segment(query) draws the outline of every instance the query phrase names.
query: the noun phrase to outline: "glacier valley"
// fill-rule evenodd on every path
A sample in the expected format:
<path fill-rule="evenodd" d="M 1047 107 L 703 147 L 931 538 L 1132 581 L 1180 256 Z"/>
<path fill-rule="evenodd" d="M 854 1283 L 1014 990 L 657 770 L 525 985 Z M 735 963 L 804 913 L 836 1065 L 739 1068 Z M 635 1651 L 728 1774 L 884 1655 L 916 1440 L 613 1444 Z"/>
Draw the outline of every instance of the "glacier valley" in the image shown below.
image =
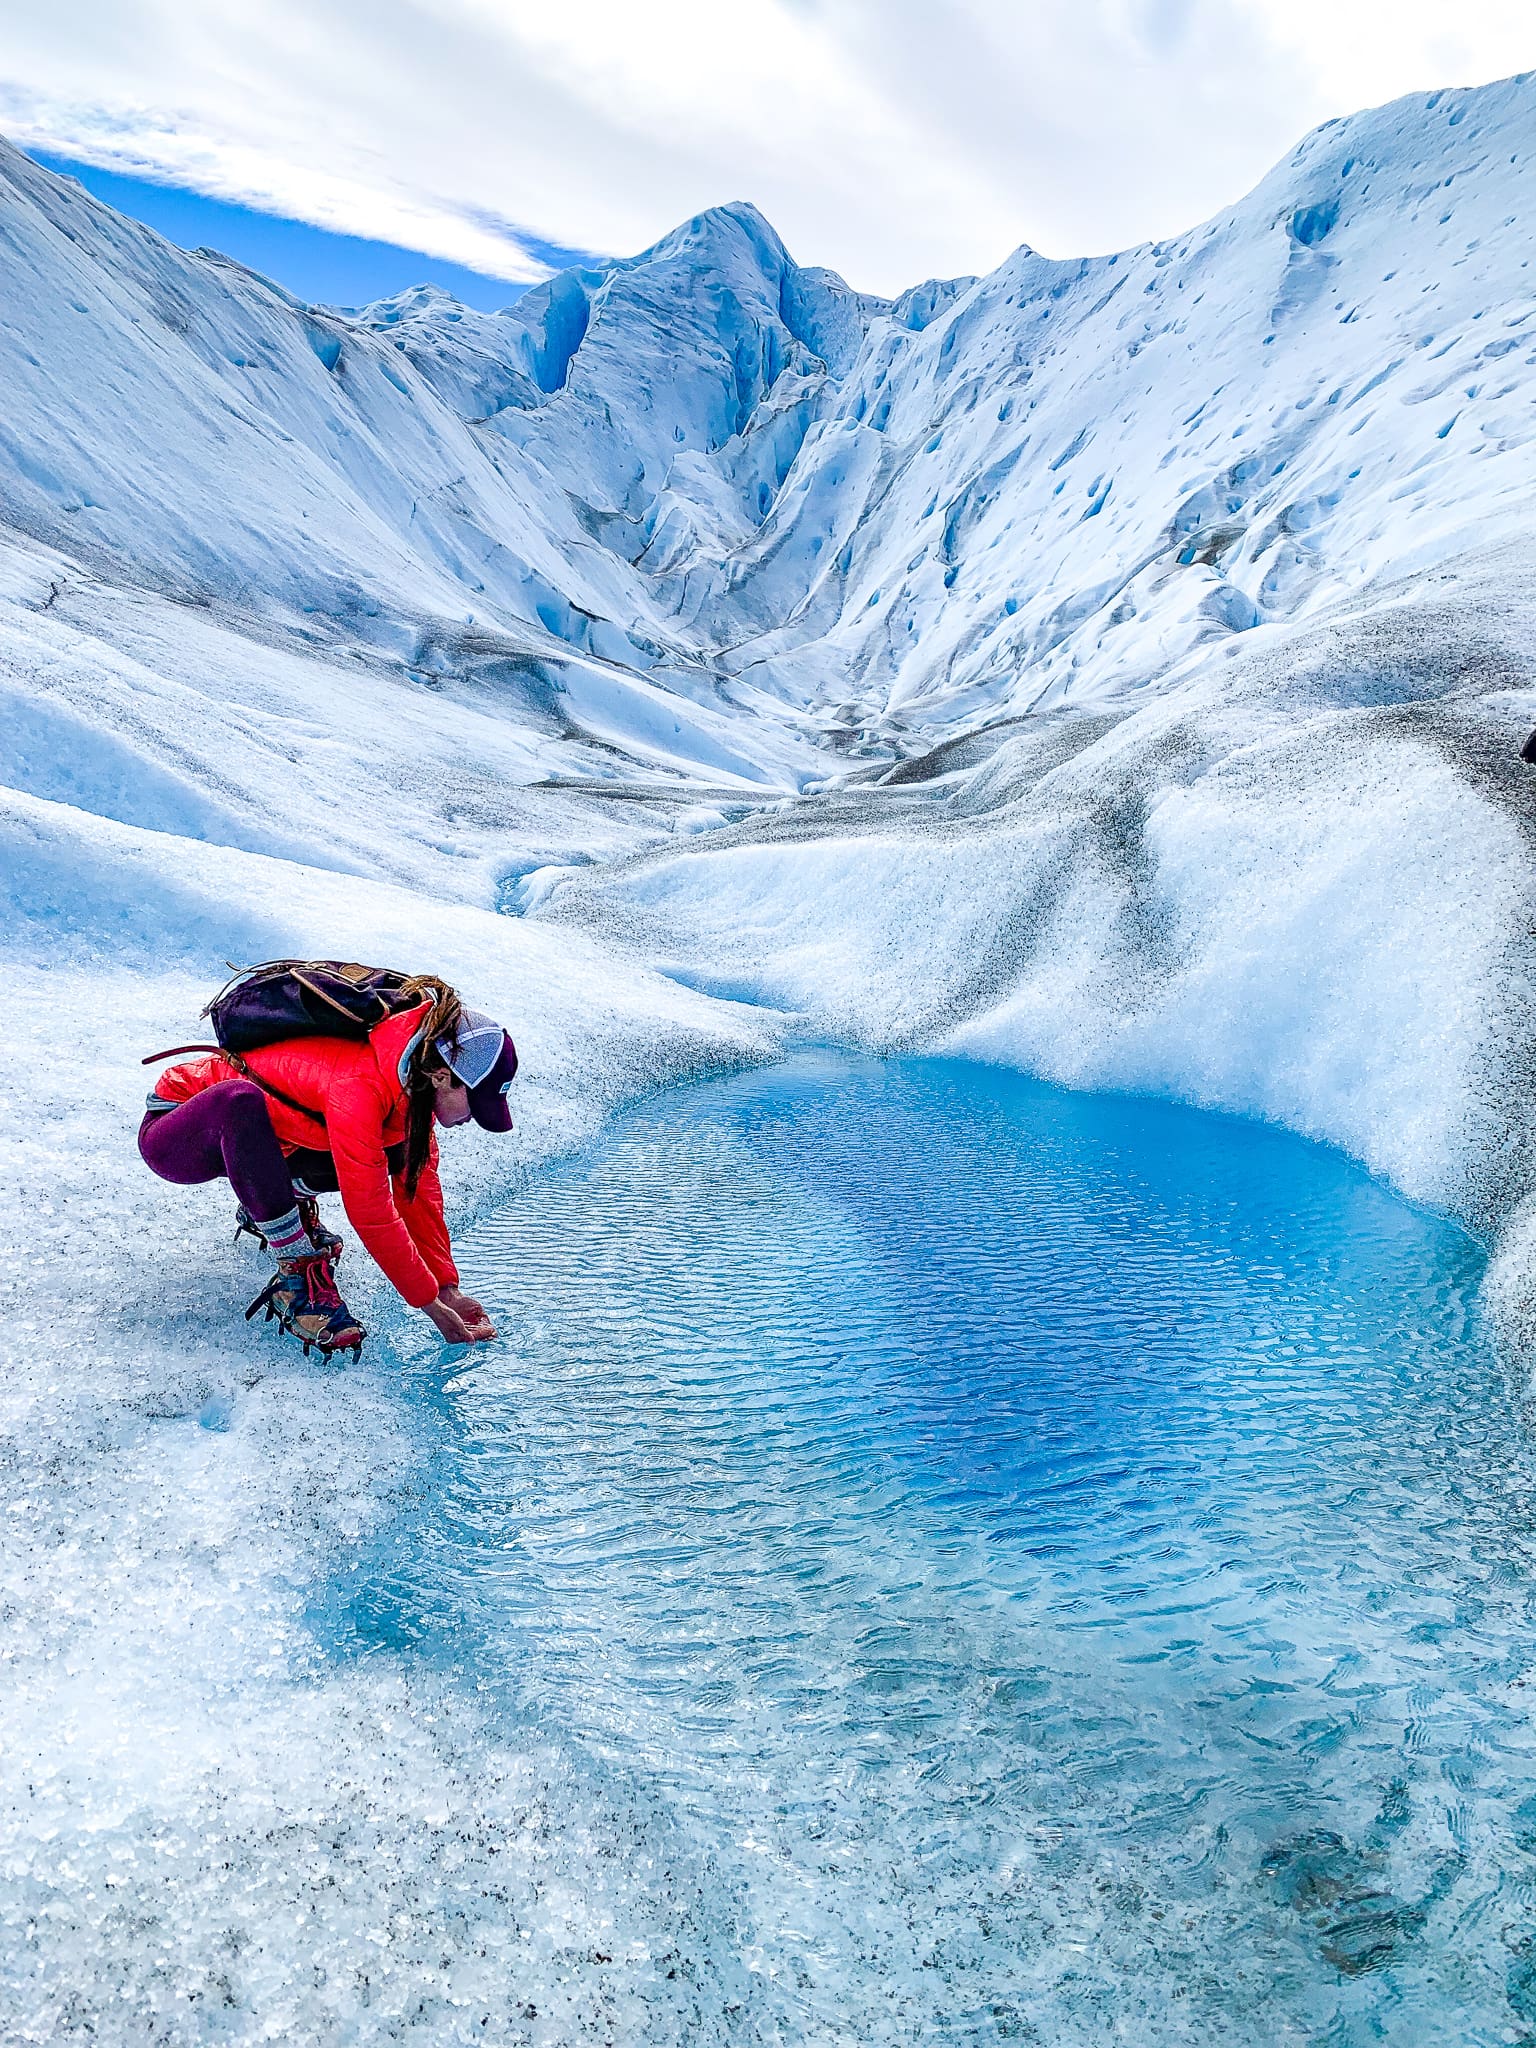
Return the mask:
<path fill-rule="evenodd" d="M 645 1976 L 690 1935 L 663 1828 L 623 1804 L 621 1773 L 510 1740 L 490 1698 L 405 1660 L 315 1661 L 317 1587 L 379 1545 L 428 1489 L 407 1319 L 359 1274 L 347 1291 L 376 1336 L 357 1371 L 326 1371 L 249 1338 L 250 1266 L 219 1248 L 207 1196 L 150 1181 L 133 1150 L 146 1051 L 187 1040 L 225 961 L 308 953 L 439 968 L 514 1028 L 525 1062 L 517 1136 L 447 1149 L 457 1219 L 482 1220 L 658 1087 L 771 1064 L 796 1045 L 989 1063 L 1051 1085 L 1236 1113 L 1338 1149 L 1384 1201 L 1490 1253 L 1476 1312 L 1516 1394 L 1536 1335 L 1536 1158 L 1529 1107 L 1536 924 L 1532 781 L 1519 747 L 1536 720 L 1535 77 L 1469 91 L 1422 94 L 1317 130 L 1241 203 L 1173 240 L 1079 262 L 1019 251 L 988 277 L 925 281 L 889 303 L 794 261 L 750 204 L 707 211 L 638 257 L 561 274 L 490 315 L 425 289 L 357 310 L 307 306 L 214 252 L 185 253 L 0 144 L 0 889 L 8 992 L 0 1576 L 8 1643 L 0 1706 L 0 1999 L 16 2041 L 482 2040 L 489 2009 L 509 2042 L 843 2039 L 833 2005 L 752 2000 L 750 1982 Z M 1494 1928 L 1518 1988 L 1488 2042 L 1536 2022 L 1519 1928 Z M 1118 2038 L 1212 2039 L 1172 2004 Z M 922 2039 L 906 2006 L 864 2011 L 859 2039 Z M 1439 1854 L 1480 1868 L 1476 1818 L 1449 1816 Z M 977 2007 L 954 2039 L 1026 2038 Z M 1490 1353 L 1467 1351 L 1467 1374 L 1501 1415 Z M 463 1901 L 503 1897 L 494 1926 Z"/>

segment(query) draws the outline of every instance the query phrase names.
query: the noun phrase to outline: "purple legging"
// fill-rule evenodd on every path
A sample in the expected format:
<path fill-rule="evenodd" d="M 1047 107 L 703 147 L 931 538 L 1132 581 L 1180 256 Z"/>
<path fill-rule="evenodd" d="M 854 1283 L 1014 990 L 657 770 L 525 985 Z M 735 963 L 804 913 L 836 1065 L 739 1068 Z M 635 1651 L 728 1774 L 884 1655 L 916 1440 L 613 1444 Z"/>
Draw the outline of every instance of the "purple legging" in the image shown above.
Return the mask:
<path fill-rule="evenodd" d="M 139 1148 L 144 1161 L 159 1177 L 178 1184 L 197 1184 L 225 1176 L 250 1217 L 264 1222 L 284 1217 L 296 1204 L 290 1170 L 272 1127 L 265 1094 L 253 1082 L 237 1079 L 212 1085 L 169 1110 L 148 1112 L 139 1131 Z"/>

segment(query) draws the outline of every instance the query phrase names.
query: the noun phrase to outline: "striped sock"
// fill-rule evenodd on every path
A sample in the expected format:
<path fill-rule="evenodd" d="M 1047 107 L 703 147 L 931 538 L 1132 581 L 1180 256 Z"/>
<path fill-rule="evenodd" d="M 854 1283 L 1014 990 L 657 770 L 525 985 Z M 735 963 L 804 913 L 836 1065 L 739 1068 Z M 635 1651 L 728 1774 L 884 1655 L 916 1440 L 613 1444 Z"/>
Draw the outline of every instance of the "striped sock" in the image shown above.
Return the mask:
<path fill-rule="evenodd" d="M 283 1215 L 271 1220 L 255 1220 L 255 1228 L 266 1238 L 269 1248 L 280 1261 L 310 1256 L 314 1250 L 296 1205 Z"/>

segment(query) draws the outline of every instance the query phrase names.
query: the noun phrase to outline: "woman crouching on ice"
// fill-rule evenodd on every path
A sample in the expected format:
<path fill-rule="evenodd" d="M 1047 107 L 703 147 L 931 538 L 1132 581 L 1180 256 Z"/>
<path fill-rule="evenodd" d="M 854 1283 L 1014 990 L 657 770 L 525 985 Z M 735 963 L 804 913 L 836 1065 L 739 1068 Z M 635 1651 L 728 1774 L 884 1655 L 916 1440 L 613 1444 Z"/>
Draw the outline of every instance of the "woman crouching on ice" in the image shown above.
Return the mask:
<path fill-rule="evenodd" d="M 321 1226 L 316 1194 L 338 1191 L 360 1241 L 408 1304 L 423 1311 L 450 1344 L 490 1341 L 497 1334 L 481 1305 L 461 1290 L 443 1212 L 434 1121 L 448 1128 L 473 1120 L 487 1131 L 506 1132 L 513 1122 L 505 1095 L 518 1068 L 514 1042 L 498 1023 L 463 1006 L 448 985 L 422 976 L 431 993 L 420 1004 L 385 1018 L 362 1039 L 309 1036 L 284 1039 L 240 1057 L 219 1053 L 167 1069 L 151 1095 L 138 1139 L 142 1157 L 158 1176 L 181 1185 L 227 1177 L 240 1204 L 239 1224 L 273 1250 L 279 1270 L 247 1314 L 264 1305 L 285 1330 L 325 1352 L 360 1348 L 365 1334 L 337 1291 L 333 1270 L 343 1242 Z"/>

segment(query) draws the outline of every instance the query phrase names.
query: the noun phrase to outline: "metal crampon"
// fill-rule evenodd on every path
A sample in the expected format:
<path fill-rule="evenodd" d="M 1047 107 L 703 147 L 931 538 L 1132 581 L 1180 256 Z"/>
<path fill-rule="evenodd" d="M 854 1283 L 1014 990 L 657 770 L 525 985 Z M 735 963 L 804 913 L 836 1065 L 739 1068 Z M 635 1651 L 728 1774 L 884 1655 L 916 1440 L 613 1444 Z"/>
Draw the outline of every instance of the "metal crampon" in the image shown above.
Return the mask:
<path fill-rule="evenodd" d="M 307 1356 L 312 1346 L 328 1357 L 339 1350 L 358 1355 L 367 1333 L 347 1307 L 336 1288 L 331 1259 L 319 1252 L 306 1257 L 284 1261 L 245 1312 L 247 1322 L 265 1307 L 267 1320 L 275 1319 L 286 1333 L 298 1337 Z"/>

